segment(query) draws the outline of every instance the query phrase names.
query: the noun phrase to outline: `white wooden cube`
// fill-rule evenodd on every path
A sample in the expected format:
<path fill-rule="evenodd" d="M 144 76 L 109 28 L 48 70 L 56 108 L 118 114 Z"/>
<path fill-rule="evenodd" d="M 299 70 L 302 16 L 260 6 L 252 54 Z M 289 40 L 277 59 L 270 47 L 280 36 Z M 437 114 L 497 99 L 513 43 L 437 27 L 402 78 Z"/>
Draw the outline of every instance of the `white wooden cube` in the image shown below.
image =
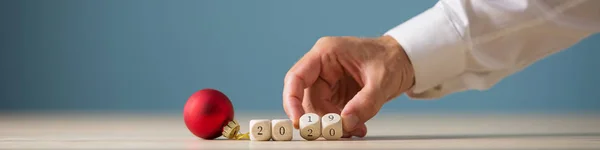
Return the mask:
<path fill-rule="evenodd" d="M 276 119 L 271 121 L 271 125 L 272 127 L 271 131 L 272 135 L 272 139 L 276 141 L 288 141 L 292 140 L 293 136 L 293 124 L 291 120 L 289 119 Z"/>
<path fill-rule="evenodd" d="M 300 117 L 300 123 L 299 121 L 300 130 L 300 136 L 306 140 L 314 140 L 318 139 L 321 135 L 321 119 L 317 114 L 311 113 L 307 113 Z"/>
<path fill-rule="evenodd" d="M 267 141 L 271 139 L 271 121 L 267 119 L 259 119 L 257 120 L 251 120 L 249 124 L 250 140 L 255 141 Z"/>
<path fill-rule="evenodd" d="M 341 116 L 337 114 L 333 113 L 330 113 L 325 115 L 321 118 L 322 130 L 322 135 L 325 139 L 330 140 L 336 140 L 340 139 L 343 135 L 343 128 Z"/>

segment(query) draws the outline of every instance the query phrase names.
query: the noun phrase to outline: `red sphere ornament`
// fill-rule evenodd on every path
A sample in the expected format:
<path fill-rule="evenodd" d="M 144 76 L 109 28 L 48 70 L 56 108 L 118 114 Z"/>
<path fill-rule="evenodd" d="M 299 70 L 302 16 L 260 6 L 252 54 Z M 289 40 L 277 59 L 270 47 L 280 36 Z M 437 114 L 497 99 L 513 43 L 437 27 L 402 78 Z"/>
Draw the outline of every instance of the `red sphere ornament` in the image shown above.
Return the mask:
<path fill-rule="evenodd" d="M 234 111 L 232 103 L 226 95 L 219 91 L 214 89 L 203 89 L 196 92 L 189 98 L 184 107 L 183 114 L 184 120 L 187 128 L 196 136 L 208 140 L 215 139 L 223 135 L 223 128 L 230 122 L 234 121 Z"/>

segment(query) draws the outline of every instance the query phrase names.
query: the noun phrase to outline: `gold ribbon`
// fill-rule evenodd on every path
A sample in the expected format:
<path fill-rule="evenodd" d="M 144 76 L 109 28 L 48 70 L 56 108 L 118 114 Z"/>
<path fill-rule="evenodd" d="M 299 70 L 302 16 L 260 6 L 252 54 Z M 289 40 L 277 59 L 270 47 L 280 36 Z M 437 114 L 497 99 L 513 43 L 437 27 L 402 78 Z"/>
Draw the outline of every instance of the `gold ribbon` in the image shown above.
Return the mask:
<path fill-rule="evenodd" d="M 239 140 L 248 140 L 249 138 L 249 133 L 239 133 L 240 127 L 240 125 L 234 120 L 233 120 L 229 122 L 228 123 L 227 125 L 223 127 L 223 130 L 222 135 L 228 139 Z"/>

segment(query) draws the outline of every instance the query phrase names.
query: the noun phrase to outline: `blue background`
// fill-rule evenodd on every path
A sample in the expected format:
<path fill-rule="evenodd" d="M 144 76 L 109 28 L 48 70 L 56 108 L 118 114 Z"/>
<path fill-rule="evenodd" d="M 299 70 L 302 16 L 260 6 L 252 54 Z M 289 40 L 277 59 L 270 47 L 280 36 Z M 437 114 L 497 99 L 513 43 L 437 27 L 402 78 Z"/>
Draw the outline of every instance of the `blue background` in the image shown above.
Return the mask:
<path fill-rule="evenodd" d="M 59 0 L 49 1 L 27 0 L 0 0 L 0 110 L 6 111 L 75 110 L 146 111 L 168 111 L 179 112 L 190 95 L 197 90 L 205 88 L 217 88 L 230 97 L 238 111 L 283 111 L 281 104 L 282 81 L 286 72 L 312 45 L 320 36 L 377 36 L 432 6 L 436 1 L 432 0 L 416 1 L 380 0 L 375 1 L 359 0 L 330 0 L 326 1 L 310 0 L 295 1 L 259 0 L 254 1 L 224 0 L 169 1 L 165 0 Z M 384 111 L 417 112 L 543 112 L 547 113 L 564 112 L 600 112 L 600 95 L 597 87 L 600 83 L 600 37 L 596 35 L 567 50 L 542 60 L 523 71 L 508 77 L 489 91 L 473 91 L 458 93 L 433 101 L 422 101 L 410 100 L 403 96 L 385 106 Z"/>

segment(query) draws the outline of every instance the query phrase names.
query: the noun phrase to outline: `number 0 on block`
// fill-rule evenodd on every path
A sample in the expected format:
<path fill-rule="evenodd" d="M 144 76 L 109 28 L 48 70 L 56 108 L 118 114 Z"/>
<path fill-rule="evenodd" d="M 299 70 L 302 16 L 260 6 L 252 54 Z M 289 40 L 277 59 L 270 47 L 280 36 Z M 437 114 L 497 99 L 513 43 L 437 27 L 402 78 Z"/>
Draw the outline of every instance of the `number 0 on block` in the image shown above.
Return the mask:
<path fill-rule="evenodd" d="M 272 129 L 272 139 L 276 141 L 288 141 L 292 140 L 293 136 L 293 128 L 292 121 L 288 119 L 277 119 L 271 121 Z"/>
<path fill-rule="evenodd" d="M 330 140 L 335 140 L 340 139 L 343 135 L 343 128 L 341 116 L 337 114 L 333 113 L 331 113 L 324 115 L 321 119 L 322 127 L 323 125 L 322 131 L 322 135 L 325 139 Z"/>

